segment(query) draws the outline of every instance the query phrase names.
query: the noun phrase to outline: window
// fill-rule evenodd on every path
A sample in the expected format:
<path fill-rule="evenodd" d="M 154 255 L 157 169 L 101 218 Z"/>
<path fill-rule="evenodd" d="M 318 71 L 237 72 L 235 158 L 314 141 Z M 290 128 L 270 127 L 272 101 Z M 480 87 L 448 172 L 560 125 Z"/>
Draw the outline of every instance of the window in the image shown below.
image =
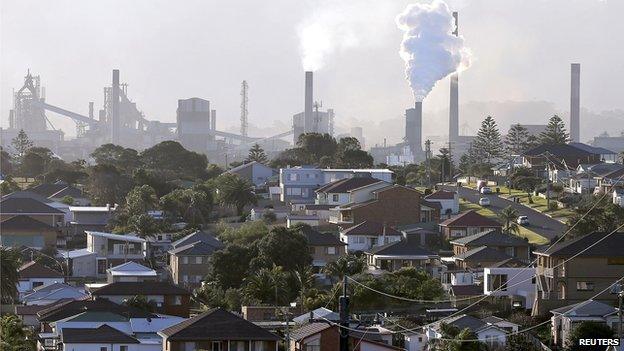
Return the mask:
<path fill-rule="evenodd" d="M 506 247 L 505 249 L 505 253 L 509 256 L 514 257 L 515 255 L 515 248 L 513 247 Z"/>
<path fill-rule="evenodd" d="M 128 346 L 124 345 L 120 345 L 119 351 L 128 351 Z"/>
<path fill-rule="evenodd" d="M 327 254 L 330 255 L 335 255 L 336 253 L 336 248 L 334 247 L 327 247 Z"/>
<path fill-rule="evenodd" d="M 195 257 L 195 264 L 200 264 L 204 263 L 202 261 L 202 257 Z"/>
<path fill-rule="evenodd" d="M 607 258 L 607 264 L 610 265 L 624 265 L 624 257 L 611 257 Z"/>
<path fill-rule="evenodd" d="M 218 341 L 213 341 L 211 350 L 214 351 L 222 351 L 222 342 Z"/>
<path fill-rule="evenodd" d="M 507 278 L 508 278 L 506 274 L 491 274 L 490 276 L 489 274 L 488 286 L 488 290 L 490 291 L 494 291 L 500 289 L 500 291 L 506 291 L 507 289 Z"/>
<path fill-rule="evenodd" d="M 333 194 L 332 197 L 332 201 L 337 202 L 339 201 L 339 195 L 337 194 Z"/>
<path fill-rule="evenodd" d="M 187 264 L 189 263 L 189 259 L 188 256 L 183 256 L 182 258 L 182 262 L 183 264 Z"/>
<path fill-rule="evenodd" d="M 301 188 L 287 188 L 286 191 L 287 195 L 294 196 L 300 196 L 301 194 Z"/>
<path fill-rule="evenodd" d="M 100 347 L 100 351 L 108 351 L 108 348 L 106 347 Z"/>
<path fill-rule="evenodd" d="M 188 282 L 189 277 L 187 276 L 189 275 L 183 275 L 182 277 L 182 281 L 184 282 Z"/>
<path fill-rule="evenodd" d="M 594 284 L 593 282 L 589 282 L 581 281 L 582 282 L 577 282 L 577 291 L 593 291 L 594 289 Z"/>
<path fill-rule="evenodd" d="M 32 286 L 33 289 L 39 286 L 43 285 L 43 282 L 34 282 L 33 281 Z"/>
<path fill-rule="evenodd" d="M 182 303 L 182 297 L 178 295 L 175 295 L 173 299 L 173 305 L 181 305 Z"/>
<path fill-rule="evenodd" d="M 290 181 L 294 181 L 298 180 L 298 174 L 294 173 L 290 173 L 292 174 L 289 174 L 289 179 Z"/>

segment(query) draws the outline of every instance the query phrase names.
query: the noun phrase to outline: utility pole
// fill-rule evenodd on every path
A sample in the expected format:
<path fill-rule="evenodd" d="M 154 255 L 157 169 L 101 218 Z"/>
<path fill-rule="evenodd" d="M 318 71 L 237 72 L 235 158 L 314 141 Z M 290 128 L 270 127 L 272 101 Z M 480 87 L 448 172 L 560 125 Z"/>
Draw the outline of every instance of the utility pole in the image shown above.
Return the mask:
<path fill-rule="evenodd" d="M 452 148 L 452 143 L 453 143 L 450 139 L 448 142 L 448 149 L 449 171 L 449 181 L 451 181 L 453 177 L 453 171 Z"/>
<path fill-rule="evenodd" d="M 349 321 L 349 298 L 347 294 L 347 277 L 346 274 L 343 278 L 343 295 L 339 299 L 340 330 L 340 342 L 339 351 L 349 351 L 349 331 L 348 329 L 350 324 Z"/>
<path fill-rule="evenodd" d="M 429 188 L 431 188 L 431 166 L 430 162 L 431 158 L 431 140 L 427 139 L 425 142 L 425 150 L 426 166 L 427 186 Z"/>

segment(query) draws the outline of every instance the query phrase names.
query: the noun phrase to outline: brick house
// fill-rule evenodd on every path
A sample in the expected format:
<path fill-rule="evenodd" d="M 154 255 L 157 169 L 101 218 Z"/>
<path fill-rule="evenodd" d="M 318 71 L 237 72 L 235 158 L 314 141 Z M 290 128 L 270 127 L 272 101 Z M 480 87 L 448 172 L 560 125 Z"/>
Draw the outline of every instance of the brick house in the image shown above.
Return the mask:
<path fill-rule="evenodd" d="M 339 350 L 340 338 L 340 334 L 337 326 L 321 322 L 317 322 L 305 325 L 291 332 L 290 337 L 290 351 L 307 351 L 311 350 L 318 351 L 332 351 Z M 405 350 L 392 345 L 392 332 L 382 327 L 360 327 L 361 331 L 349 331 L 349 350 L 360 351 L 386 351 Z"/>
<path fill-rule="evenodd" d="M 337 261 L 342 256 L 346 255 L 346 243 L 342 242 L 336 235 L 329 233 L 322 233 L 308 226 L 304 226 L 301 231 L 306 238 L 310 254 L 312 257 L 312 264 L 315 269 L 320 271 L 323 267 L 329 263 Z"/>
<path fill-rule="evenodd" d="M 440 231 L 444 238 L 448 240 L 473 235 L 484 231 L 491 230 L 502 231 L 502 224 L 495 220 L 482 215 L 473 210 L 470 210 L 452 218 L 446 220 L 439 224 Z"/>
<path fill-rule="evenodd" d="M 492 229 L 472 235 L 451 240 L 450 243 L 453 247 L 454 256 L 460 255 L 470 250 L 484 246 L 501 251 L 509 256 L 528 263 L 530 259 L 530 245 L 526 239 L 514 235 L 504 234 Z"/>
<path fill-rule="evenodd" d="M 223 243 L 217 239 L 210 233 L 202 231 L 197 231 L 173 243 L 172 242 L 173 249 L 169 251 L 169 261 L 173 282 L 178 285 L 194 288 L 198 287 L 201 283 L 204 277 L 208 274 L 210 269 L 209 258 L 214 252 L 223 248 Z"/>
<path fill-rule="evenodd" d="M 0 226 L 2 229 L 2 235 L 1 240 L 2 246 L 13 247 L 20 247 L 24 246 L 30 248 L 39 250 L 45 247 L 57 248 L 57 239 L 60 234 L 60 229 L 26 215 L 19 215 L 5 219 L 0 222 Z"/>

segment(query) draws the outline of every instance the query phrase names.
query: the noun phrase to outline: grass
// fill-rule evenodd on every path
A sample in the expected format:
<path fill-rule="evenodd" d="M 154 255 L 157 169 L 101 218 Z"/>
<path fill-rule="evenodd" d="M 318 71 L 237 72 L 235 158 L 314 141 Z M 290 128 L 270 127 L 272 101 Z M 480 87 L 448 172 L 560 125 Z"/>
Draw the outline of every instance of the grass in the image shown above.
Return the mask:
<path fill-rule="evenodd" d="M 565 221 L 574 214 L 574 211 L 566 208 L 561 208 L 554 210 L 549 209 L 547 205 L 547 200 L 541 197 L 537 196 L 532 196 L 533 203 L 529 203 L 528 196 L 526 192 L 519 190 L 515 189 L 511 189 L 511 196 L 519 198 L 521 203 L 526 205 L 537 211 L 547 214 L 555 218 L 560 220 Z M 500 186 L 501 195 L 508 197 L 510 192 L 508 188 L 504 186 Z"/>
<path fill-rule="evenodd" d="M 489 209 L 473 203 L 465 201 L 460 199 L 460 211 L 474 210 L 478 213 L 486 217 L 492 218 L 498 220 L 497 214 L 493 211 Z M 548 239 L 538 234 L 523 226 L 519 226 L 520 231 L 516 235 L 528 239 L 529 243 L 537 245 L 542 245 L 550 243 Z"/>

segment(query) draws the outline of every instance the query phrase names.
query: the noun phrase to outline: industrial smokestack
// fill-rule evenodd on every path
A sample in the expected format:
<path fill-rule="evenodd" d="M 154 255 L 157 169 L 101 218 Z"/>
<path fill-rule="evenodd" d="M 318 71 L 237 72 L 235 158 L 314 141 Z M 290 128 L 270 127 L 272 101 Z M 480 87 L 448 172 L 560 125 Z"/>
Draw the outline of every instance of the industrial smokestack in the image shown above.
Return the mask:
<path fill-rule="evenodd" d="M 422 153 L 422 102 L 419 101 L 415 103 L 414 108 L 407 109 L 405 113 L 406 115 L 406 121 L 405 140 L 413 154 Z"/>
<path fill-rule="evenodd" d="M 311 132 L 313 129 L 314 120 L 313 113 L 313 71 L 305 71 L 305 91 L 304 114 L 304 132 L 307 133 Z"/>
<path fill-rule="evenodd" d="M 449 140 L 452 144 L 457 141 L 459 134 L 459 122 L 458 99 L 458 73 L 456 72 L 451 75 L 450 80 L 450 94 L 449 117 Z M 455 23 L 455 29 L 453 33 L 456 36 L 458 36 L 458 12 L 453 12 L 453 16 Z"/>
<path fill-rule="evenodd" d="M 210 112 L 210 129 L 212 130 L 216 130 L 216 110 L 214 109 L 213 108 Z"/>
<path fill-rule="evenodd" d="M 94 119 L 94 102 L 89 102 L 89 115 L 88 115 L 90 119 Z"/>
<path fill-rule="evenodd" d="M 573 142 L 580 142 L 580 63 L 571 63 L 571 87 L 570 110 L 570 137 Z"/>
<path fill-rule="evenodd" d="M 114 68 L 113 72 L 112 93 L 111 119 L 110 123 L 111 133 L 111 143 L 115 144 L 119 144 L 119 105 L 120 97 L 119 74 L 119 70 Z"/>

